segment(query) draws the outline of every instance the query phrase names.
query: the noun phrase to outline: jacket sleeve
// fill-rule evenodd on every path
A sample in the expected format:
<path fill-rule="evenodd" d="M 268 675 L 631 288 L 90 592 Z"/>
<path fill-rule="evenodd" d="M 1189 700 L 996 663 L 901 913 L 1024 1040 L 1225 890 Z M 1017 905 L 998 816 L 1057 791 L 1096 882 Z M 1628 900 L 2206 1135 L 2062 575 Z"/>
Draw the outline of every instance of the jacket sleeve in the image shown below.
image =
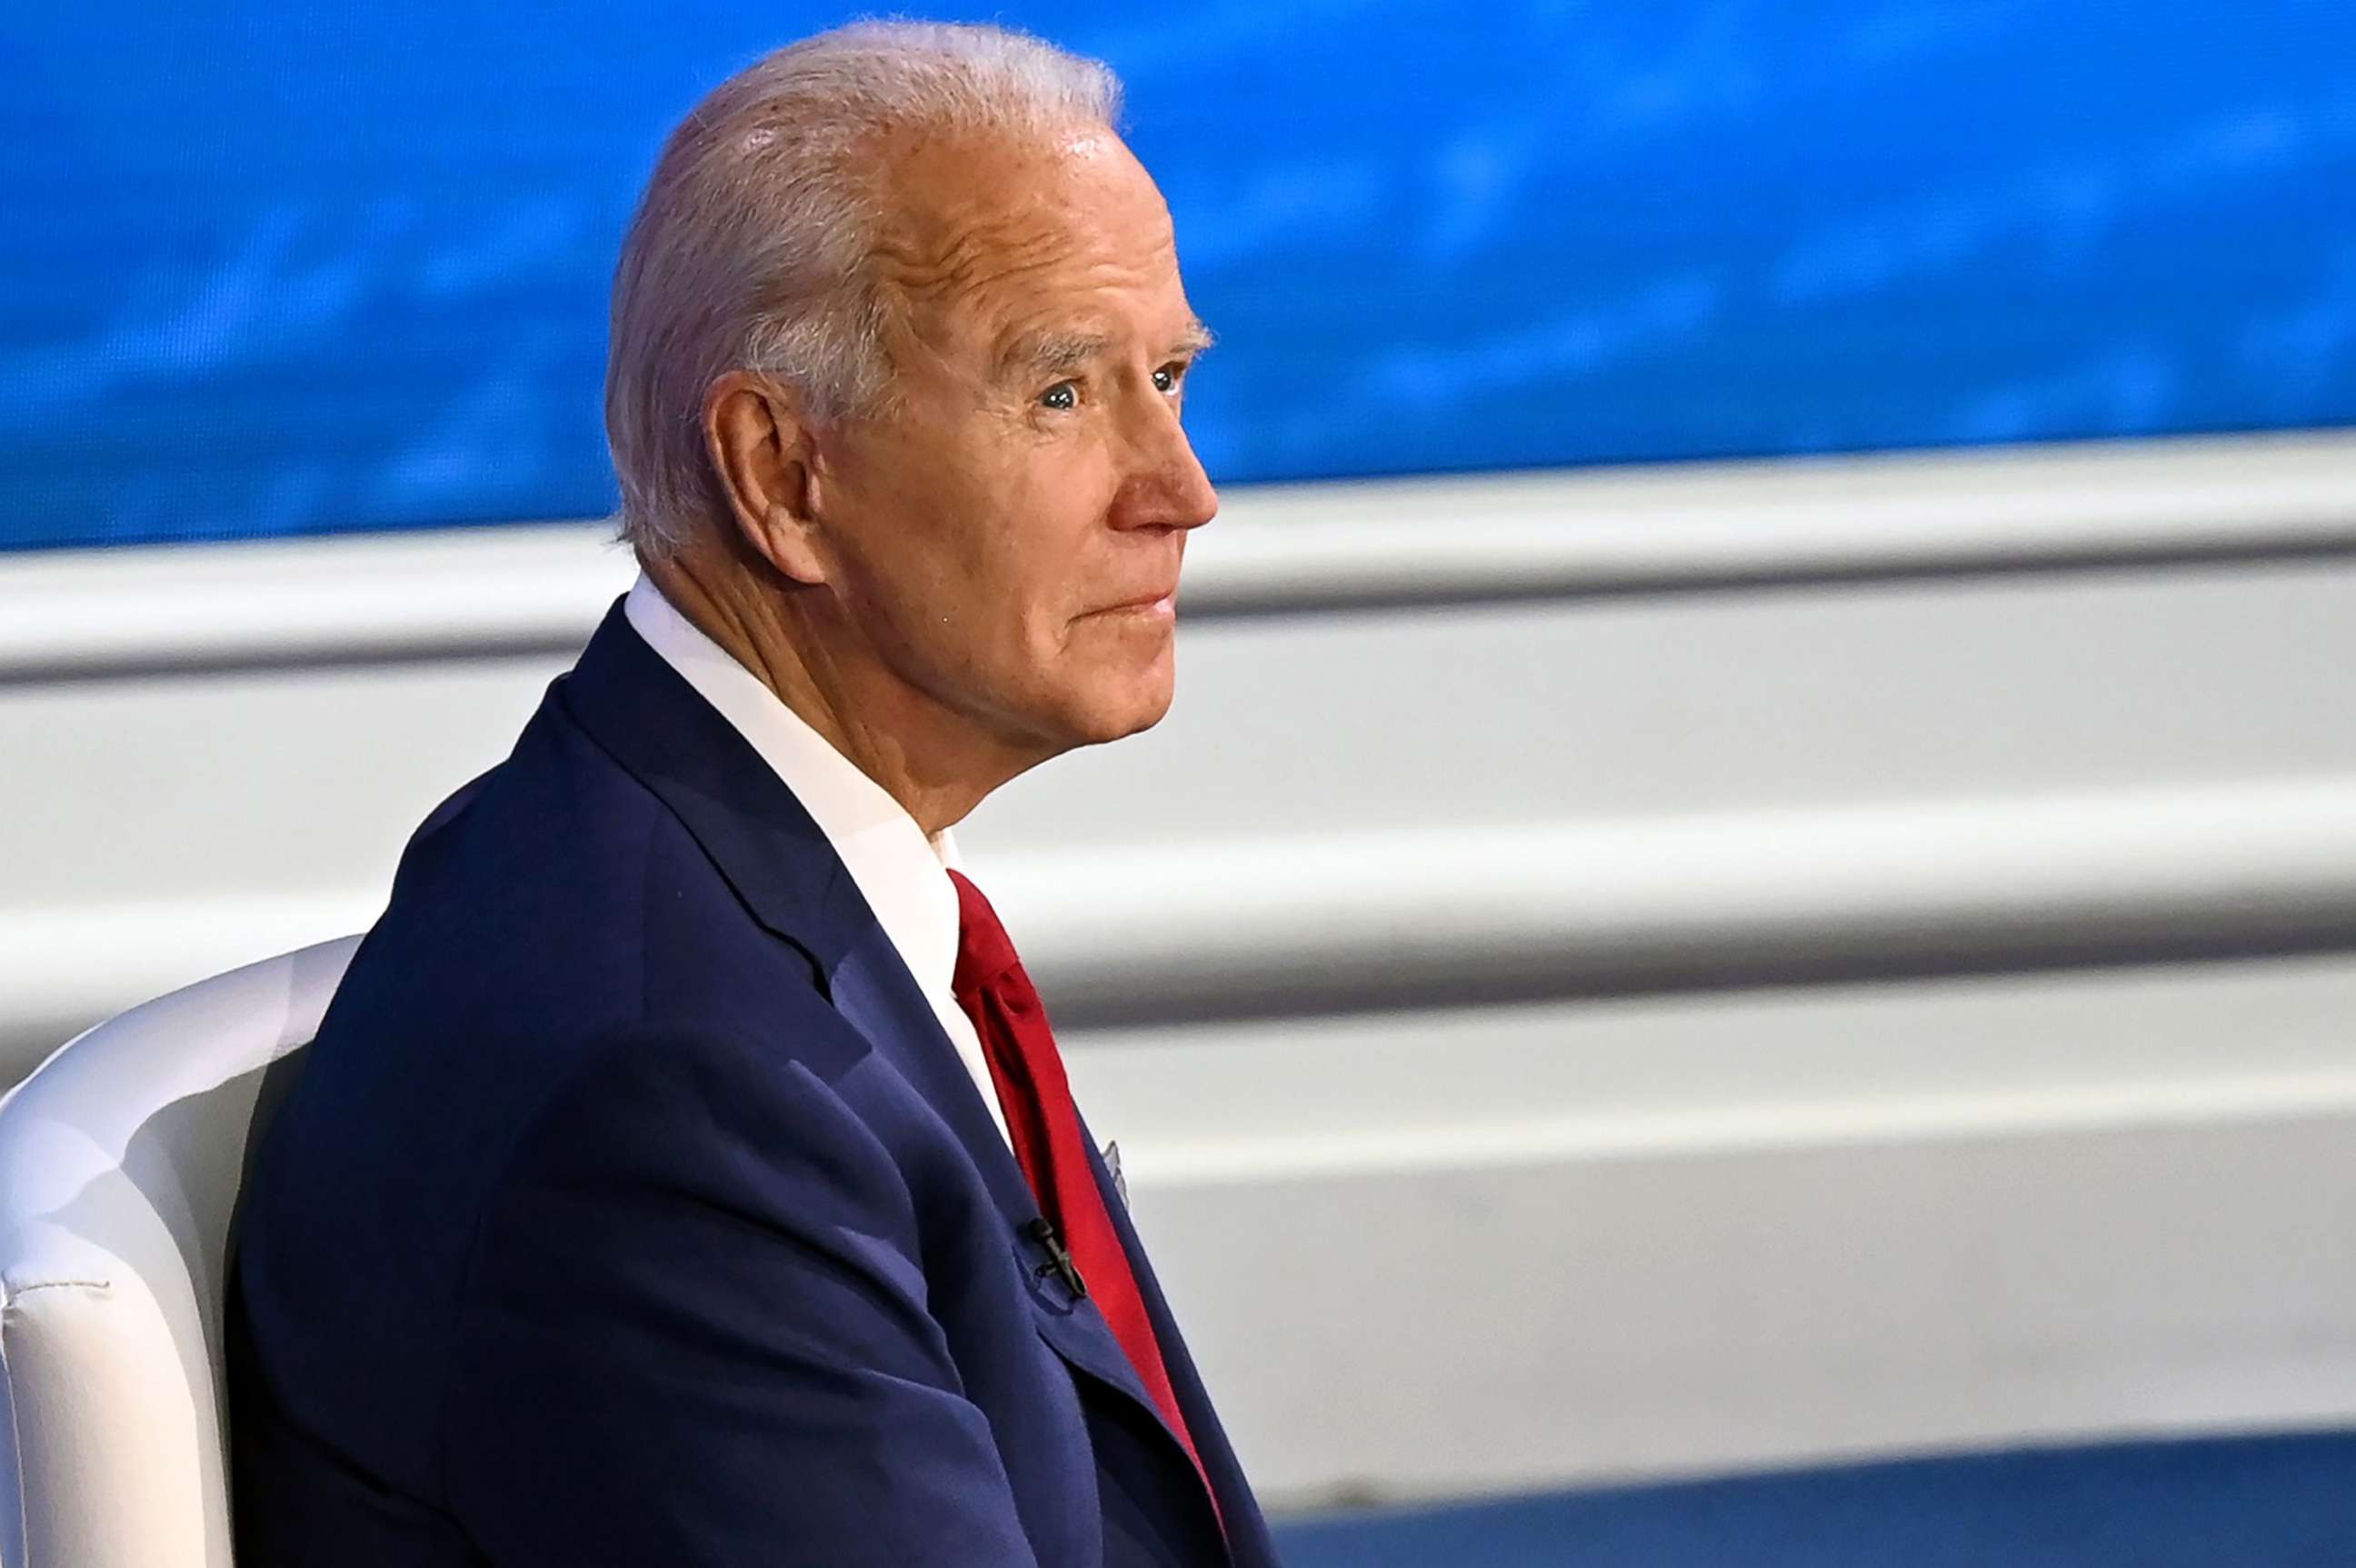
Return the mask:
<path fill-rule="evenodd" d="M 754 1568 L 1033 1564 L 985 1417 L 965 1396 L 941 1332 L 927 1312 L 912 1206 L 898 1167 L 829 1084 L 772 1046 L 670 1034 L 606 1043 L 582 1065 L 526 1130 L 481 1220 L 454 1332 L 451 1386 L 445 1392 L 445 1493 L 465 1527 L 498 1568 Z"/>

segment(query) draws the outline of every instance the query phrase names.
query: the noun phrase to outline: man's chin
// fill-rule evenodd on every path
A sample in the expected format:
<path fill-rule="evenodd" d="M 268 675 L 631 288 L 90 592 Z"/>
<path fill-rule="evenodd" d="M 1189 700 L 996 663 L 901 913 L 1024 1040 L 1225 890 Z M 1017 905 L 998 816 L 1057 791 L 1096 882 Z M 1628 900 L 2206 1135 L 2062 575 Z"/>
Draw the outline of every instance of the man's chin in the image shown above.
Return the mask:
<path fill-rule="evenodd" d="M 1102 693 L 1074 714 L 1075 745 L 1098 745 L 1119 740 L 1151 729 L 1165 716 L 1173 703 L 1173 685 L 1165 673 L 1158 680 L 1148 676 L 1120 690 Z"/>

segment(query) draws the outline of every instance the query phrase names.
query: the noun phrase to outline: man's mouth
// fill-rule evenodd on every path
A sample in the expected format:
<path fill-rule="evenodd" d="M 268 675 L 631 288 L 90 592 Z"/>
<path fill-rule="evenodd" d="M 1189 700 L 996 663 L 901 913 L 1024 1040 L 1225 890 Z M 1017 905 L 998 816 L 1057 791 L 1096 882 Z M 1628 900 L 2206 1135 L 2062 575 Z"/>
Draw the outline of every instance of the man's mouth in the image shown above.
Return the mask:
<path fill-rule="evenodd" d="M 1151 590 L 1135 597 L 1119 602 L 1092 613 L 1100 614 L 1135 614 L 1157 617 L 1173 617 L 1176 591 L 1173 587 Z"/>

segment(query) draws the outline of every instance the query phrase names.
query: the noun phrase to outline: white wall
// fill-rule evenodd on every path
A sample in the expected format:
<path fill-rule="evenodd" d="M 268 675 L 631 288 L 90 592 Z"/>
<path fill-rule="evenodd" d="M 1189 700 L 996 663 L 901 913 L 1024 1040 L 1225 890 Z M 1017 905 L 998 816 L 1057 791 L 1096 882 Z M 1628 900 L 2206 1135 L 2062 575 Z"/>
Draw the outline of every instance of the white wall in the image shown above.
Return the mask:
<path fill-rule="evenodd" d="M 1091 1118 L 1121 1141 L 1141 1216 L 1256 1473 L 1277 1500 L 1446 1492 L 2012 1438 L 2356 1419 L 2356 1240 L 2343 1222 L 2356 1154 L 2356 737 L 2342 693 L 2356 656 L 2356 441 L 2322 438 L 1238 492 L 1190 556 L 1178 710 L 1150 736 L 1060 761 L 1003 791 L 961 834 L 1060 1016 Z M 366 923 L 410 824 L 492 760 L 628 572 L 587 527 L 0 561 L 0 1081 L 104 1010 L 235 961 Z"/>

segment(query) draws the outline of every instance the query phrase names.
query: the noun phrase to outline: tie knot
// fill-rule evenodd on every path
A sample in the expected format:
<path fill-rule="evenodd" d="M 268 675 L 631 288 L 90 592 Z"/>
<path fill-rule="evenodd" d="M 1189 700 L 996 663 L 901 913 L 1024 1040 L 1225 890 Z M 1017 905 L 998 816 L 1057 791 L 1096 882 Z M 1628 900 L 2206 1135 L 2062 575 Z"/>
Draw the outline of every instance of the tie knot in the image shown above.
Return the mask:
<path fill-rule="evenodd" d="M 993 987 L 1019 961 L 1010 938 L 986 897 L 969 878 L 953 869 L 948 873 L 958 894 L 960 918 L 959 941 L 952 986 L 960 994 L 978 993 Z"/>

